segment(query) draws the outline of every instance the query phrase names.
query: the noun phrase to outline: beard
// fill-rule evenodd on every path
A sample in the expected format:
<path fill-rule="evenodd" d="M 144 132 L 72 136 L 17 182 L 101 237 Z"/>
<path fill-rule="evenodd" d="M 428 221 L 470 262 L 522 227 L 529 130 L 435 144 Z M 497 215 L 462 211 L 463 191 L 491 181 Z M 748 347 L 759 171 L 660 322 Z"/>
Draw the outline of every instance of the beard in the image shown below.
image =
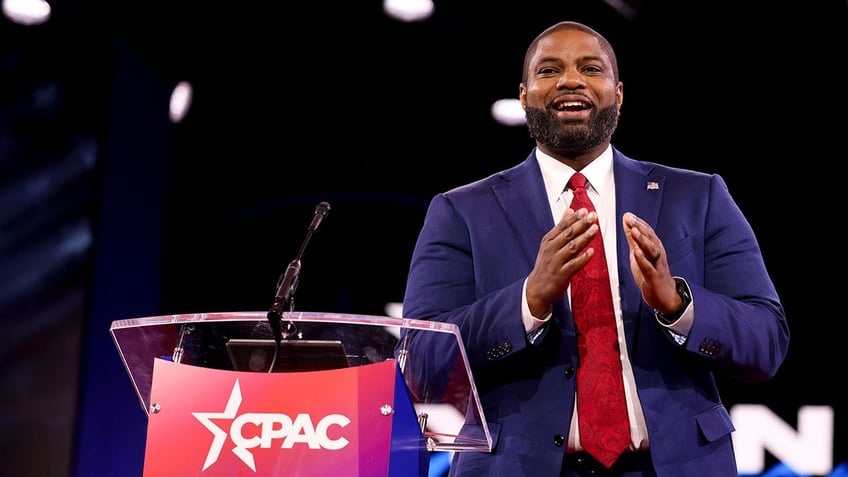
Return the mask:
<path fill-rule="evenodd" d="M 550 108 L 542 109 L 527 106 L 525 113 L 530 136 L 538 142 L 567 157 L 572 157 L 584 152 L 606 141 L 610 140 L 617 126 L 619 114 L 616 106 L 612 105 L 595 111 L 590 115 L 588 125 L 577 123 L 570 124 L 561 122 Z"/>

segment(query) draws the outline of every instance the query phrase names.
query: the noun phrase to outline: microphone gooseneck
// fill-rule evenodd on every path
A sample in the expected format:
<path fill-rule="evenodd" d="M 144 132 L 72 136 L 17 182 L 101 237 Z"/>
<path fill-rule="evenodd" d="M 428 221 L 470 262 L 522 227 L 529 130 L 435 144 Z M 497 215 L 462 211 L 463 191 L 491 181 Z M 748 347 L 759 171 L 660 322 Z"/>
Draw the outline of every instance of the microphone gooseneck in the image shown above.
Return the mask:
<path fill-rule="evenodd" d="M 292 311 L 294 307 L 293 297 L 299 283 L 299 276 L 301 268 L 301 260 L 310 239 L 330 210 L 330 204 L 326 202 L 321 202 L 316 207 L 312 221 L 308 227 L 307 232 L 296 257 L 290 262 L 285 271 L 278 280 L 276 293 L 272 305 L 268 311 L 267 316 L 275 341 L 278 346 L 282 340 L 283 334 L 282 314 L 287 311 Z"/>

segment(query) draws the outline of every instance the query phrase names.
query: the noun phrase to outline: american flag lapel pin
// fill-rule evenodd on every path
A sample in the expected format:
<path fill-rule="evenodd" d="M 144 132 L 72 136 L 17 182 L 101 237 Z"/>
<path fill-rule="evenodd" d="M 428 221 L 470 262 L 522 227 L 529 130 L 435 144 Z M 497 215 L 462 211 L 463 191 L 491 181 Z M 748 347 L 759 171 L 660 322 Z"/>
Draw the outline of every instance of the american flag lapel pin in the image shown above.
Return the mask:
<path fill-rule="evenodd" d="M 647 190 L 659 190 L 659 186 L 658 182 L 654 181 L 648 181 L 647 184 Z"/>

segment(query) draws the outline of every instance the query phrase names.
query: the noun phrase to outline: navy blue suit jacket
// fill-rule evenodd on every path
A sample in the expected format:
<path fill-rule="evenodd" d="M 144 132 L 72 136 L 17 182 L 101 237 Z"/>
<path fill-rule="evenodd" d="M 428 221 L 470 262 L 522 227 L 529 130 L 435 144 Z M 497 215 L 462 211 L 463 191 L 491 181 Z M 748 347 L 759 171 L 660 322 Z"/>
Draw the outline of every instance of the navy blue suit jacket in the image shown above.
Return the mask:
<path fill-rule="evenodd" d="M 714 381 L 715 372 L 746 381 L 766 380 L 775 374 L 787 353 L 789 333 L 783 308 L 763 261 L 755 234 L 719 176 L 633 160 L 614 149 L 618 257 L 621 303 L 627 345 L 648 429 L 652 457 L 659 477 L 737 476 L 731 433 L 735 430 Z M 572 316 L 566 299 L 558 303 L 543 335 L 532 344 L 527 340 L 521 317 L 522 283 L 532 269 L 542 236 L 554 226 L 534 151 L 519 165 L 433 197 L 412 255 L 403 307 L 404 317 L 452 322 L 459 327 L 494 443 L 492 453 L 458 452 L 451 466 L 452 476 L 559 476 L 563 451 L 561 436 L 567 436 L 574 402 L 575 369 L 579 365 Z M 676 344 L 643 301 L 630 270 L 628 249 L 620 218 L 628 210 L 650 223 L 663 242 L 672 274 L 688 280 L 695 304 L 694 325 L 684 345 Z M 444 354 L 435 350 L 425 361 L 435 362 Z"/>

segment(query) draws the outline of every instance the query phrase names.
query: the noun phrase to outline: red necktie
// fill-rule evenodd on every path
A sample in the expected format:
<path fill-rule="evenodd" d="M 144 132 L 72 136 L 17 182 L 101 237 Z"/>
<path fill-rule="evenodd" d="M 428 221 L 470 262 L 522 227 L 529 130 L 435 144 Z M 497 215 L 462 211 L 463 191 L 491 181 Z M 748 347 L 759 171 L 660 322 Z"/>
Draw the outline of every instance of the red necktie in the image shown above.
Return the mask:
<path fill-rule="evenodd" d="M 594 249 L 594 254 L 587 264 L 571 278 L 571 306 L 577 333 L 580 363 L 577 373 L 577 398 L 580 441 L 583 448 L 600 462 L 609 468 L 629 445 L 630 436 L 623 383 L 621 361 L 609 277 L 602 238 L 599 231 L 586 246 Z M 586 192 L 586 178 L 579 171 L 571 177 L 567 185 L 575 193 L 570 207 L 574 210 L 585 208 L 591 211 L 595 210 Z"/>

